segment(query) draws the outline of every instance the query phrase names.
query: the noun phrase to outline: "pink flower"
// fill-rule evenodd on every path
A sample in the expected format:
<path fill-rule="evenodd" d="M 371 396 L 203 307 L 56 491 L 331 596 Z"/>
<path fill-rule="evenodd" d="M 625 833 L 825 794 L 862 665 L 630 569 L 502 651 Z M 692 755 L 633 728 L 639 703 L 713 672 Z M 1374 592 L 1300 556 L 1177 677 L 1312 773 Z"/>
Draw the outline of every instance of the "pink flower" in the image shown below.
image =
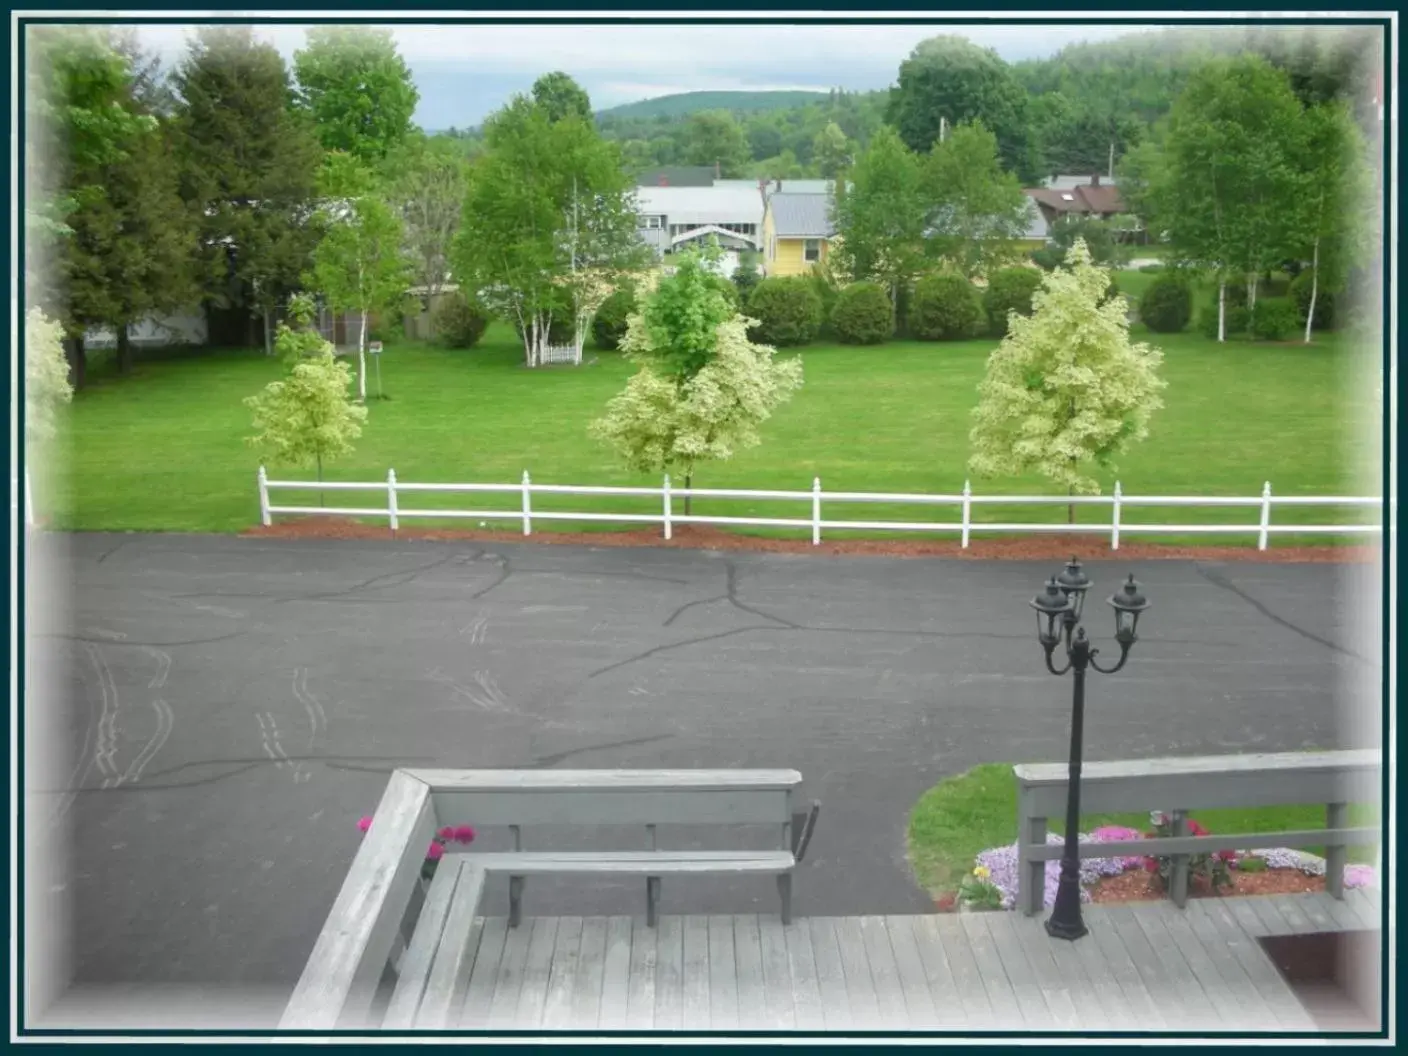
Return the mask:
<path fill-rule="evenodd" d="M 365 816 L 358 820 L 357 824 L 360 831 L 365 834 L 369 829 L 373 820 L 371 816 Z"/>
<path fill-rule="evenodd" d="M 474 829 L 468 825 L 461 825 L 453 829 L 451 836 L 455 841 L 464 844 L 470 844 L 475 838 L 476 834 Z"/>
<path fill-rule="evenodd" d="M 431 861 L 437 861 L 441 859 L 444 853 L 443 846 L 438 842 L 432 841 L 427 851 L 426 858 Z"/>
<path fill-rule="evenodd" d="M 451 827 L 448 826 L 440 829 L 437 835 L 441 841 L 448 841 L 454 838 L 455 830 Z"/>

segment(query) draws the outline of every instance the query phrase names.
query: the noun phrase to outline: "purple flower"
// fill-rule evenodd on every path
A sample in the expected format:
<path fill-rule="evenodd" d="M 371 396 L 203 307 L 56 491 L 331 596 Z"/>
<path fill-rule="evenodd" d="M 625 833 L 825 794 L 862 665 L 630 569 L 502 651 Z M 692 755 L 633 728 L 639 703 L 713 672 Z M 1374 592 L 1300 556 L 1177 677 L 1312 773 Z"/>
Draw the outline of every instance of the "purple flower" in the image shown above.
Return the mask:
<path fill-rule="evenodd" d="M 1373 866 L 1362 864 L 1352 864 L 1345 867 L 1343 878 L 1345 888 L 1377 887 L 1379 882 Z"/>

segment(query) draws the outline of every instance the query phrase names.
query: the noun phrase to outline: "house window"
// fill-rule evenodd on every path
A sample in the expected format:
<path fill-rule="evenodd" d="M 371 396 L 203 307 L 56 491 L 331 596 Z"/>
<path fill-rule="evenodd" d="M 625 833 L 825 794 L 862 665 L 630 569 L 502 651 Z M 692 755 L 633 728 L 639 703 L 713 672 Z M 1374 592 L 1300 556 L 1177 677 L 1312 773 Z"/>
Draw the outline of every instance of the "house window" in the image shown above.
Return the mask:
<path fill-rule="evenodd" d="M 657 230 L 662 227 L 662 217 L 652 215 L 642 217 L 642 227 L 646 229 Z"/>
<path fill-rule="evenodd" d="M 821 239 L 804 239 L 804 261 L 808 263 L 814 263 L 820 261 L 821 247 Z"/>

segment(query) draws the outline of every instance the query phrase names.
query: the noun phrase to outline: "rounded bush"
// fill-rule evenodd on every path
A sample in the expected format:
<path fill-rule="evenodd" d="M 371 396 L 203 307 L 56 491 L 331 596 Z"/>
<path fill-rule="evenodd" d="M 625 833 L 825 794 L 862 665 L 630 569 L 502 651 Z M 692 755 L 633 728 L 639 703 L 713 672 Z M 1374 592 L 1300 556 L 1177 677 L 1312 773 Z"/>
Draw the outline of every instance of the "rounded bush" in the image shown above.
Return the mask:
<path fill-rule="evenodd" d="M 749 253 L 742 256 L 731 278 L 739 302 L 745 302 L 748 297 L 761 280 L 762 276 L 758 269 L 754 254 Z"/>
<path fill-rule="evenodd" d="M 482 337 L 488 325 L 488 316 L 479 305 L 461 294 L 457 293 L 443 298 L 437 305 L 432 315 L 432 331 L 438 343 L 453 349 L 471 349 Z"/>
<path fill-rule="evenodd" d="M 873 282 L 857 282 L 844 287 L 838 295 L 830 317 L 831 326 L 841 343 L 855 345 L 873 345 L 888 341 L 893 335 L 893 318 L 889 297 L 883 286 Z"/>
<path fill-rule="evenodd" d="M 983 307 L 986 314 L 990 333 L 997 337 L 1004 337 L 1008 329 L 1009 313 L 1013 312 L 1026 316 L 1031 315 L 1033 294 L 1041 287 L 1042 274 L 1033 268 L 1021 267 L 1010 267 L 996 271 L 989 279 L 988 285 L 982 296 Z"/>
<path fill-rule="evenodd" d="M 1157 333 L 1177 333 L 1185 330 L 1192 316 L 1193 300 L 1191 288 L 1183 277 L 1171 274 L 1160 276 L 1149 285 L 1139 302 L 1139 318 L 1150 330 Z"/>
<path fill-rule="evenodd" d="M 803 345 L 813 340 L 820 331 L 823 317 L 823 307 L 820 297 L 805 279 L 773 277 L 762 280 L 749 297 L 746 314 L 759 322 L 749 336 L 758 342 L 778 347 Z"/>
<path fill-rule="evenodd" d="M 1244 279 L 1231 279 L 1226 283 L 1224 296 L 1226 305 L 1229 309 L 1235 307 L 1245 308 L 1248 301 L 1248 288 Z M 1217 288 L 1214 283 L 1213 290 L 1213 301 L 1215 306 L 1217 299 Z"/>
<path fill-rule="evenodd" d="M 1250 314 L 1244 306 L 1227 306 L 1225 314 L 1225 336 L 1229 339 L 1245 336 L 1250 325 Z M 1218 328 L 1218 307 L 1214 304 L 1202 310 L 1198 317 L 1198 328 L 1202 336 L 1216 340 Z"/>
<path fill-rule="evenodd" d="M 982 304 L 977 291 L 967 279 L 958 274 L 943 272 L 923 277 L 914 287 L 909 310 L 909 327 L 911 335 L 920 340 L 934 341 L 966 339 L 978 335 L 985 321 Z"/>
<path fill-rule="evenodd" d="M 1251 314 L 1250 325 L 1252 336 L 1261 341 L 1279 341 L 1285 339 L 1288 334 L 1296 329 L 1297 317 L 1295 306 L 1289 300 L 1271 299 L 1259 299 L 1254 310 Z"/>
<path fill-rule="evenodd" d="M 1296 307 L 1299 320 L 1303 324 L 1310 310 L 1310 302 L 1314 272 L 1306 269 L 1291 282 L 1289 289 L 1289 294 Z M 1335 321 L 1336 296 L 1322 288 L 1315 293 L 1315 318 L 1312 324 L 1312 330 L 1328 330 L 1333 328 Z"/>
<path fill-rule="evenodd" d="M 636 311 L 636 300 L 632 290 L 622 289 L 613 293 L 604 300 L 593 317 L 591 328 L 592 338 L 597 348 L 606 351 L 616 351 L 625 337 L 629 317 Z"/>

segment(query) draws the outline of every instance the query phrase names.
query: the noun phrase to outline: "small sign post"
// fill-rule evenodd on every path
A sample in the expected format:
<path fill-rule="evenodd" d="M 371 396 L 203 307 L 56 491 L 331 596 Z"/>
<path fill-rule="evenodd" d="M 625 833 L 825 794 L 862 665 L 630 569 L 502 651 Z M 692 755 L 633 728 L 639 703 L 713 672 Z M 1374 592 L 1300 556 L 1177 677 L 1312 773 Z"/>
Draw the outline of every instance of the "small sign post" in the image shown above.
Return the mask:
<path fill-rule="evenodd" d="M 383 344 L 379 341 L 373 341 L 368 343 L 368 354 L 375 357 L 376 371 L 377 397 L 380 400 L 384 399 L 381 377 L 380 366 L 380 356 L 382 352 Z"/>

